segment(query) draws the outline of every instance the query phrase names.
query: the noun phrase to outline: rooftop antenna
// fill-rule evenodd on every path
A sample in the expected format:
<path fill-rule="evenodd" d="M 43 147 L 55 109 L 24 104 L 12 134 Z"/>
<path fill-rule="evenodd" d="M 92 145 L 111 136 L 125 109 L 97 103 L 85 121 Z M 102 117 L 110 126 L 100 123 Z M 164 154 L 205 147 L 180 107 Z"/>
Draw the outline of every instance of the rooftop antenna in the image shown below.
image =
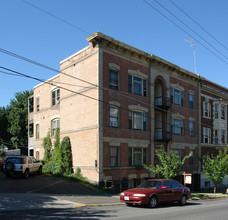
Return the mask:
<path fill-rule="evenodd" d="M 196 60 L 195 47 L 194 48 L 195 44 L 195 43 L 193 39 L 187 40 L 185 39 L 186 42 L 190 43 L 190 46 L 193 47 L 194 60 L 194 64 L 195 74 L 197 74 L 196 69 Z"/>

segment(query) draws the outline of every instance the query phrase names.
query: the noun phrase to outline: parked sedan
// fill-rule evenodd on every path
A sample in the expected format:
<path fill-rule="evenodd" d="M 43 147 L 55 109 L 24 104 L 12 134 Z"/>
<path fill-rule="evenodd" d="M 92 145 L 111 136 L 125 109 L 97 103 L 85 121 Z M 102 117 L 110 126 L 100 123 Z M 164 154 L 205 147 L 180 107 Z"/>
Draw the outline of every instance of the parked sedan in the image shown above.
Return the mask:
<path fill-rule="evenodd" d="M 174 180 L 152 179 L 144 182 L 137 188 L 127 189 L 129 190 L 123 191 L 120 195 L 120 201 L 125 203 L 130 206 L 131 205 L 135 204 L 144 205 L 148 205 L 151 207 L 156 207 L 159 203 L 166 202 L 173 202 L 177 201 L 181 205 L 185 205 L 191 194 L 189 188 L 185 187 L 181 184 L 178 182 Z"/>

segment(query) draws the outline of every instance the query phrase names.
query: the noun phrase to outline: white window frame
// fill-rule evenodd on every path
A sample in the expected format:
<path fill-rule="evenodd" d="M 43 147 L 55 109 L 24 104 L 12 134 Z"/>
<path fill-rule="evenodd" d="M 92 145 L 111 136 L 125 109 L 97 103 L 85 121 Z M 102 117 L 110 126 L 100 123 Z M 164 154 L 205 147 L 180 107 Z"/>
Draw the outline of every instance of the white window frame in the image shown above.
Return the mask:
<path fill-rule="evenodd" d="M 209 101 L 204 101 L 203 104 L 203 117 L 207 118 L 211 118 L 211 103 L 210 105 Z M 207 104 L 207 109 L 205 105 Z"/>
<path fill-rule="evenodd" d="M 56 133 L 56 131 L 59 127 L 60 129 L 60 119 L 59 118 L 55 118 L 51 120 L 51 136 L 54 137 L 55 137 Z M 52 126 L 55 125 L 55 127 Z"/>
<path fill-rule="evenodd" d="M 36 125 L 36 139 L 40 139 L 40 124 L 38 122 Z"/>
<path fill-rule="evenodd" d="M 128 91 L 132 94 L 139 95 L 145 97 L 147 96 L 147 89 L 148 91 L 147 84 L 147 80 L 139 76 L 131 75 L 129 73 L 128 78 Z M 137 84 L 141 86 L 141 90 L 140 93 L 136 93 L 135 90 L 135 85 Z M 131 85 L 129 81 L 129 80 L 131 77 Z M 139 81 L 136 80 L 139 79 L 141 80 L 140 84 Z M 130 84 L 130 88 L 129 86 Z"/>
<path fill-rule="evenodd" d="M 172 118 L 171 120 L 172 134 L 179 135 L 184 135 L 184 119 L 180 118 Z M 177 121 L 179 121 L 179 125 L 181 126 L 175 126 L 175 122 L 177 123 Z M 180 132 L 175 132 L 178 131 L 174 129 L 180 129 Z"/>
<path fill-rule="evenodd" d="M 51 102 L 52 106 L 54 106 L 60 104 L 60 89 L 58 88 L 54 89 L 51 91 Z M 54 98 L 53 96 L 54 93 Z"/>
<path fill-rule="evenodd" d="M 147 129 L 147 124 L 148 122 L 147 117 L 147 113 L 142 111 L 130 110 L 129 109 L 128 114 L 129 128 L 135 130 L 141 130 L 146 131 Z M 141 119 L 141 123 L 140 124 L 138 123 Z"/>
<path fill-rule="evenodd" d="M 110 106 L 109 109 L 109 123 L 110 127 L 119 127 L 119 108 L 115 106 Z M 111 112 L 112 108 L 114 110 L 116 110 L 116 114 L 115 115 Z"/>
<path fill-rule="evenodd" d="M 202 143 L 211 144 L 211 129 L 206 127 L 203 127 L 203 138 L 204 142 Z"/>

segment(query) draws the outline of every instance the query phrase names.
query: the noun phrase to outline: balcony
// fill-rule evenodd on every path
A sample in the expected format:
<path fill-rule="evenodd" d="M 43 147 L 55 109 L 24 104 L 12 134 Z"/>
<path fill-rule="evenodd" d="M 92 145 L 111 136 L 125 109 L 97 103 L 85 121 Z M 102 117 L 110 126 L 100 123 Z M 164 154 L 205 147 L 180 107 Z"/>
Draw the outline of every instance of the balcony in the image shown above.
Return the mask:
<path fill-rule="evenodd" d="M 163 129 L 159 128 L 160 129 L 155 129 L 154 140 L 157 141 L 166 141 L 166 142 L 171 140 L 171 132 L 165 131 Z"/>
<path fill-rule="evenodd" d="M 155 97 L 154 101 L 154 105 L 157 107 L 164 109 L 168 110 L 166 109 L 170 108 L 171 104 L 170 98 L 164 97 L 160 96 L 162 97 Z"/>

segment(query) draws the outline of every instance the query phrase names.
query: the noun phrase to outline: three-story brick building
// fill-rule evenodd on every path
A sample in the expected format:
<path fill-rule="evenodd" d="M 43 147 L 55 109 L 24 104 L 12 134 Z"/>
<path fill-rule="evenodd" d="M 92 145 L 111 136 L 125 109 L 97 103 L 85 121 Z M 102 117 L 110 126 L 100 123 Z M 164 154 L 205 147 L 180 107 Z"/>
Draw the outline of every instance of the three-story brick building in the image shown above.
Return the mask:
<path fill-rule="evenodd" d="M 44 153 L 42 146 L 42 140 L 49 130 L 53 138 L 57 128 L 60 128 L 60 137 L 69 136 L 71 141 L 73 158 L 73 168 L 81 168 L 82 174 L 92 181 L 98 183 L 108 181 L 114 184 L 126 184 L 131 188 L 144 179 L 152 176 L 143 168 L 143 164 L 153 164 L 158 162 L 154 151 L 162 149 L 168 151 L 172 150 L 182 157 L 192 152 L 192 157 L 188 159 L 182 170 L 193 174 L 193 188 L 198 189 L 200 185 L 201 164 L 199 159 L 202 153 L 217 151 L 219 147 L 224 147 L 227 142 L 227 90 L 204 79 L 197 75 L 160 58 L 137 49 L 98 32 L 87 38 L 89 46 L 60 62 L 60 73 L 54 77 L 34 87 L 34 94 L 32 98 L 34 107 L 34 111 L 29 114 L 29 123 L 34 132 L 34 136 L 29 143 L 29 152 L 33 152 L 36 157 L 42 158 Z M 213 143 L 219 143 L 216 145 L 211 145 L 213 132 Z M 223 91 L 222 95 L 214 90 Z M 207 110 L 210 104 L 211 110 Z"/>

